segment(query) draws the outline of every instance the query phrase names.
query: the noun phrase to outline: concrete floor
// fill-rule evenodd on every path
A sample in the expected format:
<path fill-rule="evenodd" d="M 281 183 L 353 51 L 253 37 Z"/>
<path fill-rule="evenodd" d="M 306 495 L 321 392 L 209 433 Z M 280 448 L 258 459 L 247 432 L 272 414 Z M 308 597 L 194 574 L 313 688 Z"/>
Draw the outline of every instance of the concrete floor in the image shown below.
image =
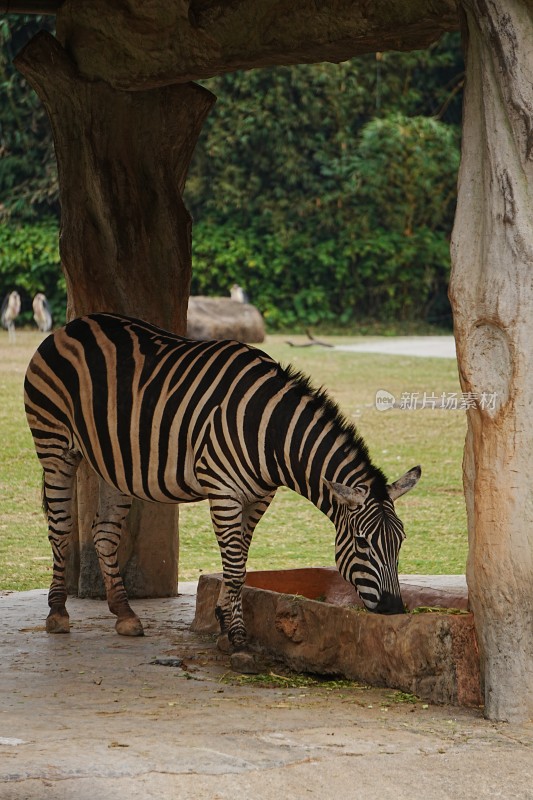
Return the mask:
<path fill-rule="evenodd" d="M 185 585 L 187 593 L 172 599 L 133 602 L 145 625 L 146 637 L 137 639 L 118 637 L 104 602 L 72 599 L 69 603 L 72 625 L 71 635 L 51 636 L 45 633 L 46 591 L 1 594 L 0 675 L 0 800 L 159 800 L 292 799 L 349 800 L 456 800 L 460 798 L 533 800 L 533 724 L 516 727 L 485 721 L 479 711 L 408 702 L 390 690 L 337 687 L 269 687 L 241 683 L 229 670 L 228 657 L 217 651 L 212 637 L 190 633 L 196 587 Z"/>

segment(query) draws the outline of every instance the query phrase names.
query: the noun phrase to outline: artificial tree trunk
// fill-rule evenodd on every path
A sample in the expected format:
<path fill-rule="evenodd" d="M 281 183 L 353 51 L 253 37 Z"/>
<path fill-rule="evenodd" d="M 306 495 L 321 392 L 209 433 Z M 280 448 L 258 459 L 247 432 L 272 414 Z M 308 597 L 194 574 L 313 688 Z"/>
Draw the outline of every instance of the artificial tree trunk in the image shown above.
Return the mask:
<path fill-rule="evenodd" d="M 136 93 L 118 91 L 101 81 L 88 81 L 80 76 L 62 46 L 48 33 L 39 33 L 16 58 L 15 63 L 43 101 L 52 125 L 58 166 L 61 208 L 60 255 L 67 282 L 68 318 L 95 311 L 112 311 L 139 317 L 178 333 L 185 333 L 191 270 L 191 219 L 182 198 L 187 170 L 203 122 L 214 101 L 213 95 L 197 85 L 185 84 Z M 130 596 L 167 596 L 177 592 L 177 506 L 134 501 L 118 555 Z M 98 498 L 98 480 L 84 461 L 77 474 L 78 517 L 69 570 L 69 587 L 84 596 L 104 593 L 91 536 L 91 524 Z"/>
<path fill-rule="evenodd" d="M 533 6 L 524 0 L 461 0 L 465 14 L 465 43 L 467 70 L 462 153 L 457 211 L 452 244 L 453 266 L 450 293 L 454 314 L 458 359 L 463 390 L 476 393 L 478 407 L 469 409 L 464 465 L 469 534 L 468 584 L 481 652 L 485 686 L 485 713 L 489 718 L 505 720 L 533 719 L 533 493 L 531 479 L 531 456 L 533 452 L 533 196 L 533 73 L 531 63 L 531 44 L 533 40 Z"/>

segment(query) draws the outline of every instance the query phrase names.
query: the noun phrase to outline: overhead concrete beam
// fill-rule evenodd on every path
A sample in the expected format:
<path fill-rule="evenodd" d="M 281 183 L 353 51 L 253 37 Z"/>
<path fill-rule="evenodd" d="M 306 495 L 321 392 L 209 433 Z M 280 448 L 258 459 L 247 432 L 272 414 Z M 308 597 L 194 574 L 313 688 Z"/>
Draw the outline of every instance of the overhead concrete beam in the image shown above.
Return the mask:
<path fill-rule="evenodd" d="M 204 78 L 239 69 L 326 61 L 339 62 L 360 54 L 384 50 L 407 50 L 425 48 L 447 31 L 458 29 L 459 22 L 455 0 L 387 0 L 370 3 L 366 0 L 293 0 L 289 4 L 275 0 L 161 0 L 130 0 L 126 4 L 104 0 L 66 0 L 57 11 L 57 36 L 72 57 L 83 76 L 89 79 L 103 79 L 117 89 L 138 90 Z"/>
<path fill-rule="evenodd" d="M 7 0 L 4 2 L 0 2 L 0 14 L 28 14 L 51 15 L 55 15 L 63 0 Z"/>

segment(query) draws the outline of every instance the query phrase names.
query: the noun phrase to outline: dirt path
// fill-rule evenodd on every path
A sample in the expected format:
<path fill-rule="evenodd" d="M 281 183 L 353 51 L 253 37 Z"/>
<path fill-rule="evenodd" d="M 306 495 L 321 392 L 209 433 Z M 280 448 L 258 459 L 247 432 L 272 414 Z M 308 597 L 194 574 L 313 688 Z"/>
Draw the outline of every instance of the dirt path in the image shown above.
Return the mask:
<path fill-rule="evenodd" d="M 149 800 L 218 800 L 251 799 L 392 800 L 494 798 L 533 800 L 533 725 L 516 727 L 484 721 L 480 711 L 430 706 L 391 691 L 352 686 L 258 686 L 256 682 L 243 684 L 229 671 L 227 657 L 217 651 L 211 638 L 189 633 L 194 607 L 194 594 L 166 600 L 135 601 L 135 608 L 144 621 L 147 635 L 139 640 L 118 637 L 104 602 L 72 599 L 69 604 L 73 626 L 70 636 L 48 636 L 45 632 L 46 592 L 34 591 L 1 595 L 0 754 L 0 800 Z"/>

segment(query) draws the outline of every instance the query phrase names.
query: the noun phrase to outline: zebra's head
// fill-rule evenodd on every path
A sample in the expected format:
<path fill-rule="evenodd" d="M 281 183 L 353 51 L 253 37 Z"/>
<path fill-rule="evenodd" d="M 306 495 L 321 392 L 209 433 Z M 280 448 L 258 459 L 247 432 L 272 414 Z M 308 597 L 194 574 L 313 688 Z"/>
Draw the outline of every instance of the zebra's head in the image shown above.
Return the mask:
<path fill-rule="evenodd" d="M 371 484 L 364 482 L 354 486 L 328 482 L 336 506 L 335 523 L 337 529 L 336 550 L 336 563 L 343 577 L 355 586 L 366 608 L 376 613 L 389 614 L 403 613 L 404 609 L 398 577 L 398 560 L 400 548 L 405 536 L 403 525 L 394 508 L 394 501 L 415 486 L 421 476 L 421 468 L 416 466 L 392 484 L 387 485 L 384 494 Z"/>

